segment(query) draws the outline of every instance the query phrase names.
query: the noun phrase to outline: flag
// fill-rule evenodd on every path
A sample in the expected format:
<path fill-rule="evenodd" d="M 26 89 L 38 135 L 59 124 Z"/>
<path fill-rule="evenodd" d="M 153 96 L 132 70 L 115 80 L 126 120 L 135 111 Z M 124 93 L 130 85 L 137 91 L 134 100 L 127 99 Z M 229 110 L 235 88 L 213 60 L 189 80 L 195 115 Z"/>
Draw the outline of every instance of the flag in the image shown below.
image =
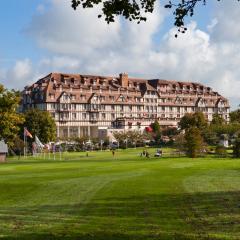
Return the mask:
<path fill-rule="evenodd" d="M 36 135 L 35 136 L 35 142 L 38 147 L 43 148 L 44 146 Z"/>
<path fill-rule="evenodd" d="M 153 129 L 149 126 L 144 129 L 148 132 L 153 132 Z"/>
<path fill-rule="evenodd" d="M 33 138 L 32 134 L 26 129 L 28 128 L 24 128 L 24 136 L 28 137 Z"/>

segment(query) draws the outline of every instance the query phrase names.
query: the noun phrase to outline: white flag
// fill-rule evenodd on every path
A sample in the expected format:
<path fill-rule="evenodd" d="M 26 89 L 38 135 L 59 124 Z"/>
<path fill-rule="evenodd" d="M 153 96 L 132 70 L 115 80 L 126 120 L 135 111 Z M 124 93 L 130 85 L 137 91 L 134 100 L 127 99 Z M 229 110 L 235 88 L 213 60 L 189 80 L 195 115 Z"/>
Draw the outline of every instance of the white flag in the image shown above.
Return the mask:
<path fill-rule="evenodd" d="M 35 141 L 38 147 L 43 148 L 44 146 L 36 135 L 35 136 Z"/>

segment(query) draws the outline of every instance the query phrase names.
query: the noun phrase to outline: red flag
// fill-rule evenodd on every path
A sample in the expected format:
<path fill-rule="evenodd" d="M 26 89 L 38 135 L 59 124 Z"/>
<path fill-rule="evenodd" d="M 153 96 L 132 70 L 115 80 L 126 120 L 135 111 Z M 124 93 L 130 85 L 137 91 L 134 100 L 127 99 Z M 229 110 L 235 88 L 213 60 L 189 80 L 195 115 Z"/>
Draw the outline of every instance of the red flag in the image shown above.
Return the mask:
<path fill-rule="evenodd" d="M 32 134 L 26 129 L 28 128 L 24 128 L 24 136 L 26 136 L 32 138 L 33 138 Z"/>
<path fill-rule="evenodd" d="M 153 132 L 153 129 L 149 126 L 150 127 L 146 127 L 145 130 L 148 132 Z"/>

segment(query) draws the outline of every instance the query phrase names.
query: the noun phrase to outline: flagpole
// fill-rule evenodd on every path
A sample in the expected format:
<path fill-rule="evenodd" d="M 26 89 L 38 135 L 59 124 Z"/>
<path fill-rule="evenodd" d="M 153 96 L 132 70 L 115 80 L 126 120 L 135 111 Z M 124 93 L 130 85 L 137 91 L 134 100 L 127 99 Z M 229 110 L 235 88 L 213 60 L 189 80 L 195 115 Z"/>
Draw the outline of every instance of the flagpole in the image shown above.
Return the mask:
<path fill-rule="evenodd" d="M 26 156 L 26 145 L 25 132 L 25 126 L 24 128 L 24 159 Z"/>
<path fill-rule="evenodd" d="M 26 142 L 25 152 L 26 158 L 27 156 L 27 136 L 25 136 L 25 144 Z"/>

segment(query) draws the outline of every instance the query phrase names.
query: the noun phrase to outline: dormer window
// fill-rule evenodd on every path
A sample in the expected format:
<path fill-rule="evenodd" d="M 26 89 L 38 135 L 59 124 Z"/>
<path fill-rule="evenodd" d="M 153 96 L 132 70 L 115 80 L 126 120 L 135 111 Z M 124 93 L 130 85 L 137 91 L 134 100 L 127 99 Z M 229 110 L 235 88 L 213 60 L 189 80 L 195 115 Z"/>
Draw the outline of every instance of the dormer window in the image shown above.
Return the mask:
<path fill-rule="evenodd" d="M 71 100 L 76 100 L 76 96 L 75 95 L 71 95 Z"/>
<path fill-rule="evenodd" d="M 123 103 L 124 102 L 124 98 L 121 94 L 120 99 Z"/>
<path fill-rule="evenodd" d="M 85 95 L 81 95 L 80 98 L 82 100 L 86 100 L 86 96 Z"/>
<path fill-rule="evenodd" d="M 55 99 L 55 95 L 50 93 L 49 96 L 50 99 Z"/>

